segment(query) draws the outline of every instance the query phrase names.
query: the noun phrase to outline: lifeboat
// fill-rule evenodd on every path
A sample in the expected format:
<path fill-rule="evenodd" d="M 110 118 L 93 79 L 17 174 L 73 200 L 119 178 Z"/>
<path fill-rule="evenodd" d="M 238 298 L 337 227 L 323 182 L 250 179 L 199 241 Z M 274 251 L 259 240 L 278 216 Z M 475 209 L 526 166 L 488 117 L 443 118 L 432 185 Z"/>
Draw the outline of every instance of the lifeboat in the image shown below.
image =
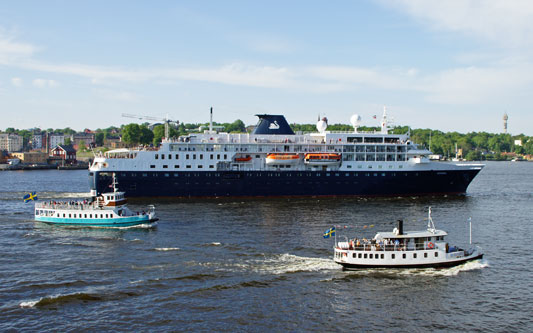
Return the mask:
<path fill-rule="evenodd" d="M 276 153 L 272 153 L 267 155 L 266 160 L 266 164 L 269 165 L 291 165 L 298 164 L 300 158 L 298 154 L 290 154 Z"/>
<path fill-rule="evenodd" d="M 248 162 L 252 160 L 252 157 L 248 155 L 249 156 L 243 157 L 237 157 L 234 159 L 236 163 L 237 162 Z"/>
<path fill-rule="evenodd" d="M 340 154 L 332 153 L 309 153 L 307 154 L 306 154 L 304 159 L 304 163 L 310 165 L 322 165 L 320 166 L 336 165 L 340 164 L 341 160 L 341 156 Z"/>

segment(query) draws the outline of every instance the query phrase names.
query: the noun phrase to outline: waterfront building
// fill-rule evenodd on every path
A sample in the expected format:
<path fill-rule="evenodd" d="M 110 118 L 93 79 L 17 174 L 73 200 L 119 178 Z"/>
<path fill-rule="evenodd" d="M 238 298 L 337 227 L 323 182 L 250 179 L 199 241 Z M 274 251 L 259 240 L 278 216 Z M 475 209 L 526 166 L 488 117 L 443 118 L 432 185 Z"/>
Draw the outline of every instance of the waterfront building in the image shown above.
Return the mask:
<path fill-rule="evenodd" d="M 71 164 L 76 163 L 76 150 L 71 146 L 73 145 L 58 145 L 51 150 L 51 156 L 58 158 L 61 158 L 64 163 L 67 164 Z"/>
<path fill-rule="evenodd" d="M 48 154 L 44 152 L 19 152 L 17 153 L 12 153 L 11 155 L 21 160 L 21 163 L 28 164 L 47 164 Z"/>
<path fill-rule="evenodd" d="M 4 150 L 8 152 L 14 152 L 21 151 L 23 147 L 23 137 L 13 133 L 2 133 L 4 134 L 0 134 L 0 150 Z"/>
<path fill-rule="evenodd" d="M 86 132 L 74 133 L 76 134 L 71 135 L 71 141 L 73 146 L 78 147 L 81 141 L 82 142 L 83 141 L 86 147 L 89 147 L 90 145 L 95 143 L 95 134 L 93 133 L 87 132 L 87 129 Z"/>
<path fill-rule="evenodd" d="M 44 147 L 45 139 L 44 135 L 41 133 L 33 135 L 31 142 L 32 149 L 41 149 Z"/>
<path fill-rule="evenodd" d="M 65 143 L 65 136 L 62 134 L 53 134 L 49 135 L 49 147 L 52 148 L 53 148 L 59 145 L 64 145 Z"/>

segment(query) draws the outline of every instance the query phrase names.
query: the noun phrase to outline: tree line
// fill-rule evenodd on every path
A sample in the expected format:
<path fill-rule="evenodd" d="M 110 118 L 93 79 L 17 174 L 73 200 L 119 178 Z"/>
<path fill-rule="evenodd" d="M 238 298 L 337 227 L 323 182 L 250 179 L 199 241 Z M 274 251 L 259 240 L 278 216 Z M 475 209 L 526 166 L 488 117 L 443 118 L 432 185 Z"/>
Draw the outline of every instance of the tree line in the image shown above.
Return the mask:
<path fill-rule="evenodd" d="M 456 153 L 456 148 L 462 152 L 462 157 L 467 160 L 502 160 L 510 158 L 508 152 L 520 155 L 533 155 L 533 138 L 522 134 L 516 135 L 481 132 L 460 133 L 456 132 L 445 132 L 429 129 L 411 129 L 405 125 L 392 128 L 391 133 L 402 134 L 410 132 L 411 140 L 429 149 L 435 153 L 447 157 L 454 157 Z M 96 146 L 104 146 L 106 140 L 119 138 L 128 145 L 159 145 L 164 135 L 164 124 L 158 124 L 154 126 L 147 123 L 142 124 L 130 123 L 117 127 L 113 126 L 103 129 L 94 130 Z M 169 124 L 169 137 L 178 137 L 208 129 L 208 123 L 181 123 L 177 125 Z M 76 132 L 68 127 L 63 129 L 42 129 L 19 130 L 12 128 L 7 128 L 5 133 L 15 133 L 23 136 L 25 145 L 31 139 L 32 135 L 45 131 L 51 133 L 73 134 Z M 243 121 L 239 119 L 231 123 L 213 123 L 214 126 L 220 126 L 220 131 L 232 133 L 245 133 L 247 129 Z M 294 123 L 290 125 L 295 132 L 316 132 L 315 124 L 298 124 Z M 328 126 L 328 130 L 335 131 L 353 131 L 353 126 L 344 124 L 333 124 Z M 378 131 L 379 127 L 360 127 L 359 131 Z M 516 143 L 517 139 L 521 144 Z"/>

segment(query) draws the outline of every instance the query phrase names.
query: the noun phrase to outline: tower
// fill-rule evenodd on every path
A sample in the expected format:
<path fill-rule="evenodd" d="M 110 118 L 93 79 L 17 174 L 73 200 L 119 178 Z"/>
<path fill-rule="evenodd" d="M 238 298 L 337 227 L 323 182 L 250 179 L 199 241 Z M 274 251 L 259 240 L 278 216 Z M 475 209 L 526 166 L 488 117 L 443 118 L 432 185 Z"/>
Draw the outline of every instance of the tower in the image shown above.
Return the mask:
<path fill-rule="evenodd" d="M 503 120 L 503 133 L 506 134 L 507 134 L 507 125 L 508 117 L 507 113 L 504 113 Z"/>

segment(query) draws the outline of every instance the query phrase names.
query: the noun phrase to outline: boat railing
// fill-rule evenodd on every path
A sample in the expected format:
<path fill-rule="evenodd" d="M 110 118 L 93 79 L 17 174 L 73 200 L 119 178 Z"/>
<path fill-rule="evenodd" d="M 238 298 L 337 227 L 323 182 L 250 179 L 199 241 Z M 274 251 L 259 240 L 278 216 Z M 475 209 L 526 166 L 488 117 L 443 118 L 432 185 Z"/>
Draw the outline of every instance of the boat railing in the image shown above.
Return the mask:
<path fill-rule="evenodd" d="M 50 209 L 71 210 L 85 210 L 92 209 L 96 207 L 94 203 L 86 202 L 80 202 L 74 201 L 76 202 L 41 202 L 36 204 L 35 207 L 37 209 Z"/>
<path fill-rule="evenodd" d="M 389 244 L 385 245 L 376 243 L 376 244 L 364 244 L 356 245 L 358 244 L 350 245 L 345 242 L 339 242 L 337 248 L 344 250 L 365 251 L 406 251 L 429 250 L 435 250 L 439 248 L 437 244 L 431 242 L 427 242 L 423 244 L 416 244 L 416 246 L 412 246 L 411 244 L 401 244 L 397 245 L 393 244 Z"/>

